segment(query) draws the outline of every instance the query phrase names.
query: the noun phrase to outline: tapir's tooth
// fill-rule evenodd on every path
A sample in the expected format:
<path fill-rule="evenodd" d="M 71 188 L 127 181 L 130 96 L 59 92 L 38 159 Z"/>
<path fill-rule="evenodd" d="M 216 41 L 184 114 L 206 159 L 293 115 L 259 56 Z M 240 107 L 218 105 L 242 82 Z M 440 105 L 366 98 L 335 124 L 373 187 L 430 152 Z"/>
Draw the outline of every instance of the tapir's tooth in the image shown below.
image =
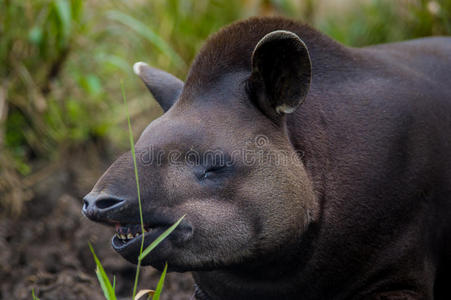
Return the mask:
<path fill-rule="evenodd" d="M 127 237 L 128 239 L 132 239 L 134 237 L 133 234 L 129 233 L 128 232 Z"/>
<path fill-rule="evenodd" d="M 122 234 L 120 236 L 121 239 L 126 239 L 126 236 Z"/>
<path fill-rule="evenodd" d="M 136 233 L 135 236 L 136 237 L 140 235 L 139 233 Z"/>

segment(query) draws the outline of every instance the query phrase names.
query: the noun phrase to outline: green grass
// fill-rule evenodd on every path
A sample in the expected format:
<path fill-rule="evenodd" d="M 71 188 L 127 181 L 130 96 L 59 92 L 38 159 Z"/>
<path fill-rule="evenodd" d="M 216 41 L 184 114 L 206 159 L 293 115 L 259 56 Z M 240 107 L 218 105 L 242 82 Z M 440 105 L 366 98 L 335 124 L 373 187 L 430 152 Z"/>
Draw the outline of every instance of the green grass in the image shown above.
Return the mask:
<path fill-rule="evenodd" d="M 121 12 L 112 10 L 114 11 L 108 11 L 108 15 L 111 20 L 117 21 L 125 25 L 131 29 L 135 32 L 141 37 L 149 42 L 153 46 L 156 48 L 169 59 L 175 63 L 177 67 L 182 69 L 186 68 L 186 64 L 183 60 L 170 45 L 166 43 L 164 39 L 159 36 L 153 29 L 136 19 L 131 16 Z"/>
<path fill-rule="evenodd" d="M 160 296 L 163 287 L 165 276 L 166 276 L 167 268 L 168 267 L 167 263 L 166 263 L 163 271 L 158 283 L 154 294 L 152 298 L 152 300 L 158 300 Z"/>
<path fill-rule="evenodd" d="M 96 265 L 96 274 L 101 287 L 103 292 L 106 299 L 111 300 L 116 300 L 117 298 L 116 297 L 114 288 L 109 279 L 105 271 L 92 246 L 89 242 L 88 244 L 91 252 L 95 261 Z"/>
<path fill-rule="evenodd" d="M 34 287 L 32 290 L 32 299 L 35 300 L 40 300 L 35 294 Z"/>

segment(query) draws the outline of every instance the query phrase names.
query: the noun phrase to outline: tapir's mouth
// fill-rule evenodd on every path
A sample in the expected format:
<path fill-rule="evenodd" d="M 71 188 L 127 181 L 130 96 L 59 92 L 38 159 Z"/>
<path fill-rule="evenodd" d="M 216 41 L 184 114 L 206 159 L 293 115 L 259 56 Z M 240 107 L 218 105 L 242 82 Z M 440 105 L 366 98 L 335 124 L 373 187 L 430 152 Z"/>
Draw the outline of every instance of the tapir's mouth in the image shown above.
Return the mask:
<path fill-rule="evenodd" d="M 116 224 L 115 228 L 116 232 L 115 236 L 121 243 L 125 244 L 130 241 L 139 236 L 142 235 L 142 232 L 146 233 L 153 230 L 152 229 L 149 225 L 146 225 L 142 226 L 139 224 L 130 224 L 124 225 L 120 224 Z"/>
<path fill-rule="evenodd" d="M 139 224 L 124 224 L 120 223 L 115 225 L 115 233 L 112 239 L 112 245 L 113 249 L 129 261 L 133 263 L 137 263 L 142 243 L 144 238 L 143 250 L 154 241 L 166 230 L 173 225 L 174 222 L 160 217 L 159 223 L 145 224 L 142 226 Z M 185 243 L 192 237 L 193 229 L 189 222 L 186 221 L 179 224 L 179 225 L 162 243 L 181 246 Z M 167 252 L 168 248 L 166 248 L 159 254 L 165 256 L 171 254 Z M 152 259 L 156 260 L 159 256 L 155 254 L 156 248 L 153 252 Z M 148 264 L 148 262 L 143 262 L 144 264 Z M 157 248 L 161 248 L 162 245 Z"/>
<path fill-rule="evenodd" d="M 141 226 L 141 224 L 115 224 L 115 234 L 112 240 L 112 245 L 115 250 L 119 252 L 123 251 L 130 246 L 136 243 L 141 243 L 143 233 L 144 231 L 144 237 L 146 242 L 148 236 L 154 235 L 153 233 L 159 232 L 161 233 L 165 226 L 161 225 L 159 226 L 143 224 L 145 225 Z"/>

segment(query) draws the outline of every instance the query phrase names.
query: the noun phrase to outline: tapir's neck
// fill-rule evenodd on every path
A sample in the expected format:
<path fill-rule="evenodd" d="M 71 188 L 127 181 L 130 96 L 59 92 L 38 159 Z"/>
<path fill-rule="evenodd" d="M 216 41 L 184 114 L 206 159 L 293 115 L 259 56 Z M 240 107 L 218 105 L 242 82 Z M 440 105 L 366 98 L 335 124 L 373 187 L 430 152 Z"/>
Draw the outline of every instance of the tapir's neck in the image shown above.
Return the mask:
<path fill-rule="evenodd" d="M 256 279 L 243 273 L 237 272 L 222 271 L 200 272 L 192 273 L 196 283 L 196 288 L 195 295 L 197 300 L 224 299 L 270 299 L 268 298 L 277 299 L 292 298 L 296 295 L 300 294 L 298 288 L 299 284 L 297 276 L 288 276 L 282 273 L 278 273 L 279 277 L 271 280 L 267 279 Z M 273 266 L 267 266 L 268 270 Z"/>
<path fill-rule="evenodd" d="M 297 241 L 283 250 L 279 249 L 255 259 L 251 262 L 243 263 L 235 267 L 230 267 L 212 271 L 200 272 L 193 272 L 193 276 L 196 283 L 196 299 L 202 300 L 207 299 L 286 299 L 292 299 L 306 292 L 310 293 L 311 284 L 310 281 L 316 272 L 313 264 L 311 264 L 311 258 L 315 249 L 314 244 L 319 228 L 319 223 L 312 223 Z"/>

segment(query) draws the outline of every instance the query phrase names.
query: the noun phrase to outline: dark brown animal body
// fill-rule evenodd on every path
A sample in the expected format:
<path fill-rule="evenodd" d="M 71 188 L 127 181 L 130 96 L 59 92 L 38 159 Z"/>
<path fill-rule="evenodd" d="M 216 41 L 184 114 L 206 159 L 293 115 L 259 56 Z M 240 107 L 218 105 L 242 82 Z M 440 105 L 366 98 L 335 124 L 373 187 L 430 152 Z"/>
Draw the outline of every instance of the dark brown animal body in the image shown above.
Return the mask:
<path fill-rule="evenodd" d="M 199 299 L 451 299 L 451 135 L 451 38 L 429 38 L 357 49 L 344 47 L 307 26 L 279 18 L 255 18 L 226 27 L 208 41 L 193 64 L 185 83 L 168 74 L 139 62 L 134 69 L 167 112 L 149 125 L 136 144 L 146 227 L 145 241 L 148 245 L 158 234 L 182 215 L 186 215 L 180 226 L 145 262 L 160 269 L 166 260 L 173 271 L 193 271 Z M 120 224 L 119 236 L 112 239 L 113 247 L 127 259 L 135 263 L 141 239 L 139 229 L 132 229 L 139 221 L 131 155 L 126 153 L 114 163 L 85 198 L 84 213 L 93 220 L 110 224 Z M 149 150 L 160 153 L 158 163 L 145 158 Z M 216 151 L 218 160 L 204 154 L 209 151 Z M 123 232 L 138 236 L 128 239 L 120 236 Z M 180 154 L 176 159 L 169 158 L 168 152 Z"/>

